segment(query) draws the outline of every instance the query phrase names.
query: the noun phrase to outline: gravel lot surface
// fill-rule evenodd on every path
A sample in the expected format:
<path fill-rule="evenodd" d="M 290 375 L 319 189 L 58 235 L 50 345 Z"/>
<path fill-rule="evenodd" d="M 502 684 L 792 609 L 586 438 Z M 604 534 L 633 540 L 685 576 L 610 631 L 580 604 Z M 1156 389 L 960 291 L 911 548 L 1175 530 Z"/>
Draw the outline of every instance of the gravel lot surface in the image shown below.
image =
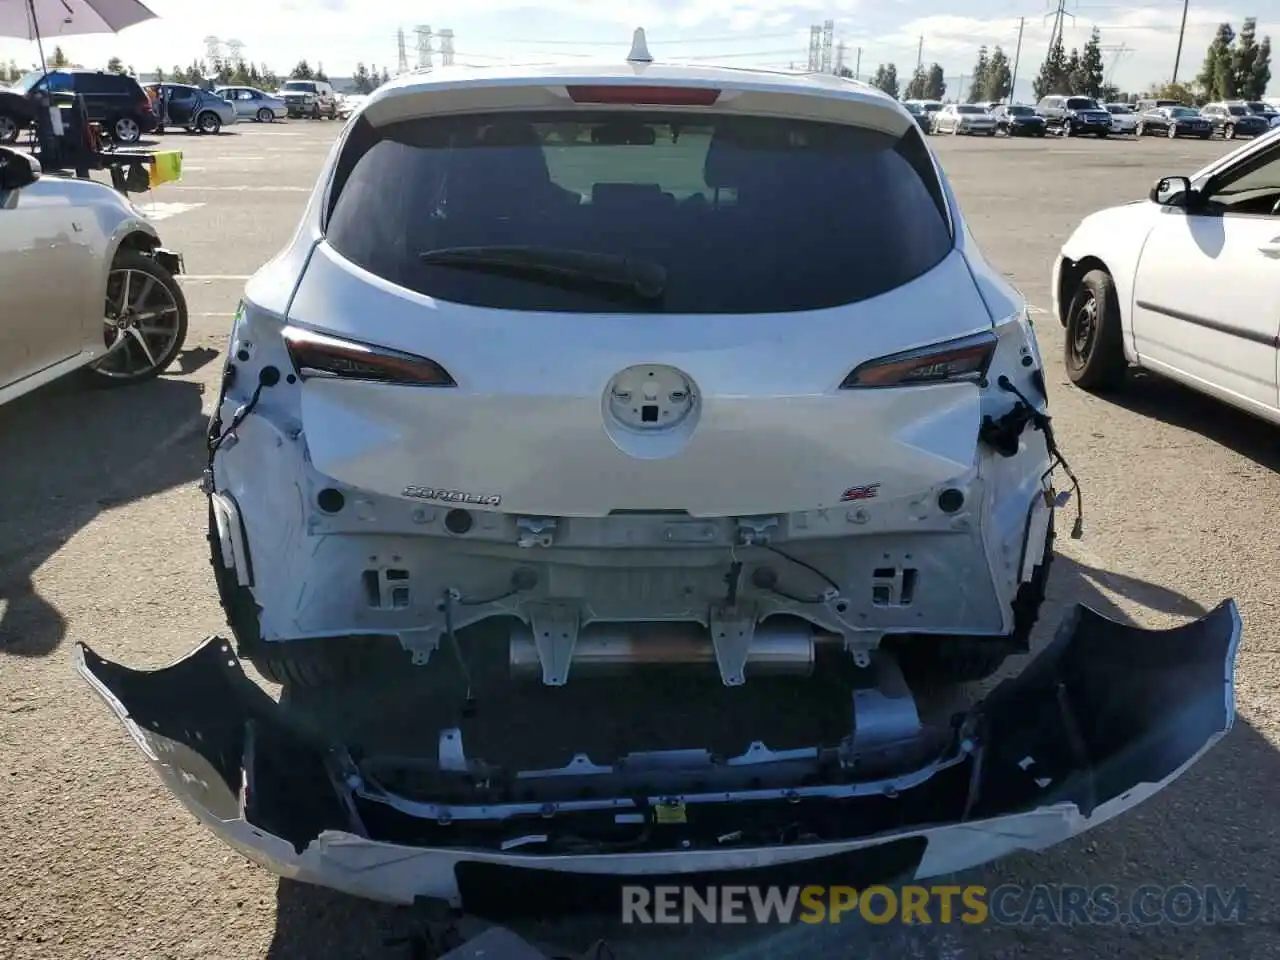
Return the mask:
<path fill-rule="evenodd" d="M 78 640 L 128 664 L 160 666 L 224 627 L 208 569 L 203 498 L 197 489 L 204 426 L 242 281 L 286 242 L 338 124 L 296 122 L 266 126 L 243 124 L 216 138 L 167 137 L 186 151 L 186 180 L 157 190 L 154 208 L 165 243 L 185 253 L 192 323 L 180 369 L 150 386 L 121 391 L 87 390 L 72 377 L 0 410 L 0 958 L 394 958 L 414 955 L 389 939 L 416 930 L 420 912 L 372 905 L 273 878 L 220 845 L 167 794 L 115 720 L 72 672 L 69 649 Z M 1038 325 L 1061 444 L 1085 487 L 1086 535 L 1079 543 L 1062 538 L 1044 621 L 1055 624 L 1065 605 L 1080 601 L 1148 626 L 1168 625 L 1235 596 L 1246 625 L 1238 672 L 1239 723 L 1228 739 L 1172 788 L 1125 818 L 1040 855 L 1013 858 L 959 878 L 970 883 L 1112 884 L 1129 893 L 1143 884 L 1247 886 L 1249 915 L 1244 925 L 1078 928 L 854 927 L 790 930 L 762 943 L 759 931 L 671 932 L 661 935 L 568 923 L 535 931 L 574 954 L 605 935 L 619 957 L 639 956 L 1026 957 L 1260 957 L 1276 953 L 1279 928 L 1269 900 L 1280 888 L 1277 629 L 1279 598 L 1261 574 L 1277 562 L 1276 531 L 1280 526 L 1280 452 L 1274 429 L 1166 383 L 1143 376 L 1116 402 L 1091 398 L 1069 387 L 1061 365 L 1062 329 L 1044 314 Z M 1007 141 L 947 137 L 933 140 L 984 251 L 1040 308 L 1048 308 L 1051 257 L 1082 215 L 1143 194 L 1157 175 L 1189 173 L 1229 148 L 1223 144 L 1148 139 Z"/>

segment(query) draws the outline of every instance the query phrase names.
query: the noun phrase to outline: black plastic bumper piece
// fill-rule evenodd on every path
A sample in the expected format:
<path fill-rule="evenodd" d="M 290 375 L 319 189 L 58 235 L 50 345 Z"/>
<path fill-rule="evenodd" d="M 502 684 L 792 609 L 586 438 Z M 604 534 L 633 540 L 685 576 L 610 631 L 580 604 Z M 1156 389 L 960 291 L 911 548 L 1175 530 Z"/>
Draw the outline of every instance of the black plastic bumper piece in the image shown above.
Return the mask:
<path fill-rule="evenodd" d="M 631 882 L 783 882 L 792 871 L 811 884 L 829 873 L 843 883 L 902 883 L 965 869 L 1018 850 L 1043 849 L 1115 816 L 1168 785 L 1229 730 L 1234 718 L 1233 671 L 1241 627 L 1234 601 L 1226 601 L 1202 618 L 1171 630 L 1153 631 L 1118 623 L 1082 606 L 1071 612 L 1052 643 L 975 707 L 958 733 L 953 760 L 858 795 L 791 800 L 745 794 L 711 800 L 688 797 L 687 818 L 638 835 L 635 826 L 622 829 L 610 813 L 564 809 L 549 816 L 487 818 L 473 815 L 504 800 L 481 791 L 455 797 L 473 816 L 429 818 L 362 797 L 345 787 L 336 749 L 292 725 L 287 712 L 244 675 L 228 641 L 212 637 L 189 655 L 164 669 L 140 671 L 114 664 L 80 644 L 78 670 L 110 705 L 179 800 L 233 847 L 280 874 L 379 900 L 407 903 L 420 896 L 441 897 L 474 912 L 502 916 L 521 904 L 521 911 L 616 910 L 618 885 Z M 536 833 L 546 840 L 533 854 L 512 842 Z"/>

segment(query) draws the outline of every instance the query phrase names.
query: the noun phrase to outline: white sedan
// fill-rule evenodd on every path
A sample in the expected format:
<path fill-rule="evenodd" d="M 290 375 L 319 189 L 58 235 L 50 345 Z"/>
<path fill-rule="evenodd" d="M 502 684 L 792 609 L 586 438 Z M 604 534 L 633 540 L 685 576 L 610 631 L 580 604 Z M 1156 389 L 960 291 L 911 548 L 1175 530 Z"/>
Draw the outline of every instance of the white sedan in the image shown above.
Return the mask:
<path fill-rule="evenodd" d="M 997 128 L 997 121 L 986 110 L 983 106 L 976 104 L 948 104 L 934 116 L 933 133 L 941 133 L 994 136 Z"/>
<path fill-rule="evenodd" d="M 1065 365 L 1072 382 L 1092 392 L 1121 387 L 1130 363 L 1159 373 L 1279 424 L 1277 349 L 1280 327 L 1280 138 L 1273 132 L 1245 145 L 1189 177 L 1171 176 L 1158 180 L 1147 199 L 1096 212 L 1085 219 L 1064 245 L 1053 269 L 1054 311 L 1066 329 Z"/>
<path fill-rule="evenodd" d="M 1139 115 L 1132 105 L 1125 103 L 1106 103 L 1105 108 L 1111 116 L 1112 132 L 1118 134 L 1135 134 Z"/>

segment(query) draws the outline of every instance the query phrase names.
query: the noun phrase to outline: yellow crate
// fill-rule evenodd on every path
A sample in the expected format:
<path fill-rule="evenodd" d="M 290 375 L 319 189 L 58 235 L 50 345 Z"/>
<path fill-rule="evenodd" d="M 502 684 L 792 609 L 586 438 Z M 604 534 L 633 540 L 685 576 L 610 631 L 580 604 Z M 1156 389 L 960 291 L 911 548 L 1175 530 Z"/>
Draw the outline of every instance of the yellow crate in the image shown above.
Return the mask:
<path fill-rule="evenodd" d="M 157 152 L 151 156 L 149 164 L 149 187 L 153 188 L 162 184 L 180 181 L 182 177 L 182 166 L 183 156 L 181 150 L 167 150 Z"/>

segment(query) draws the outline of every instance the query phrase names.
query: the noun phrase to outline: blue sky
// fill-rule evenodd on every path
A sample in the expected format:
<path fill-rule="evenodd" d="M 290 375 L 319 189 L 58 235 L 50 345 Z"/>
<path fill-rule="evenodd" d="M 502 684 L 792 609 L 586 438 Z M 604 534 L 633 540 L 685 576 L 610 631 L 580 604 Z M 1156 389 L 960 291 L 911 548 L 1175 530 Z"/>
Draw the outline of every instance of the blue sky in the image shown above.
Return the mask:
<path fill-rule="evenodd" d="M 979 44 L 1001 44 L 1011 56 L 1017 43 L 1019 17 L 1026 17 L 1018 90 L 1023 96 L 1043 57 L 1049 39 L 1049 0 L 974 0 L 963 7 L 935 0 L 645 0 L 615 6 L 590 0 L 472 0 L 465 4 L 410 3 L 405 0 L 278 0 L 274 3 L 231 0 L 198 4 L 188 0 L 149 0 L 159 20 L 136 26 L 117 36 L 54 38 L 74 62 L 97 67 L 116 55 L 142 72 L 204 56 L 204 37 L 241 40 L 246 57 L 284 71 L 301 57 L 321 62 L 331 75 L 348 75 L 358 60 L 396 69 L 396 27 L 406 28 L 411 65 L 415 59 L 413 28 L 420 24 L 453 29 L 458 62 L 478 64 L 625 57 L 633 27 L 645 26 L 655 58 L 690 59 L 743 66 L 805 66 L 810 25 L 832 18 L 852 69 L 861 46 L 861 72 L 868 75 L 880 62 L 895 62 L 903 75 L 915 66 L 918 38 L 924 37 L 924 62 L 939 61 L 950 79 L 952 93 L 972 67 Z M 1172 74 L 1182 0 L 1094 0 L 1067 5 L 1066 45 L 1083 44 L 1093 24 L 1100 27 L 1115 82 L 1125 88 L 1142 88 Z M 1274 33 L 1280 43 L 1280 0 L 1252 0 L 1243 7 L 1230 0 L 1210 4 L 1191 0 L 1180 74 L 1185 80 L 1197 72 L 1217 22 L 1228 21 L 1237 27 L 1244 16 L 1256 15 L 1260 33 Z M 0 40 L 0 58 L 26 65 L 35 61 L 34 44 Z"/>

